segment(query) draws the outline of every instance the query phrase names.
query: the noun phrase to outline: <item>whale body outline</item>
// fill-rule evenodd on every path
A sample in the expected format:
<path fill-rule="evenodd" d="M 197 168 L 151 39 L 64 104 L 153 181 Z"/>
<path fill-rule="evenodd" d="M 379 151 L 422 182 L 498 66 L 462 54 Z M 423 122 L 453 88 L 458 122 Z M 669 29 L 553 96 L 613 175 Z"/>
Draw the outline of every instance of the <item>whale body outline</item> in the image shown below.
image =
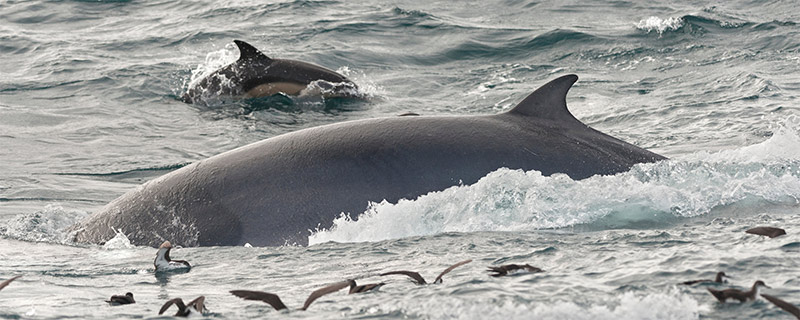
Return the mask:
<path fill-rule="evenodd" d="M 414 199 L 422 195 L 460 184 L 469 185 L 499 168 L 538 170 L 544 175 L 564 173 L 577 181 L 595 175 L 610 175 L 629 170 L 635 164 L 662 160 L 666 158 L 592 129 L 575 118 L 566 107 L 566 94 L 579 77 L 575 75 L 565 75 L 549 82 L 532 93 L 510 111 L 491 115 L 474 115 L 395 117 L 355 120 L 304 129 L 276 136 L 222 153 L 186 166 L 152 180 L 123 195 L 72 228 L 77 242 L 101 243 L 115 236 L 114 228 L 122 230 L 133 244 L 155 246 L 166 240 L 184 246 L 241 245 L 248 243 L 255 246 L 306 245 L 311 228 L 330 228 L 333 220 L 344 212 L 356 217 L 367 209 L 368 203 L 386 201 L 394 203 L 401 199 Z"/>

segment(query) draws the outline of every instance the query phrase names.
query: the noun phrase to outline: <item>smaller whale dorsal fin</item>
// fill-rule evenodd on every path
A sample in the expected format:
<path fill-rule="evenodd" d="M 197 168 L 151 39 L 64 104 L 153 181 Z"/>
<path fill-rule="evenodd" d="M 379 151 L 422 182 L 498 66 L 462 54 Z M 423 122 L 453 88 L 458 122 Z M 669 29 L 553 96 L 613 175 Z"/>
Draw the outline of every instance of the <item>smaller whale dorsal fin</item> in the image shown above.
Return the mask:
<path fill-rule="evenodd" d="M 511 110 L 510 109 L 509 113 L 557 121 L 564 121 L 569 119 L 578 121 L 568 110 L 566 104 L 566 94 L 572 86 L 578 79 L 577 75 L 571 74 L 563 76 L 551 81 L 537 89 Z"/>
<path fill-rule="evenodd" d="M 248 43 L 240 40 L 234 40 L 233 42 L 236 44 L 240 52 L 239 60 L 247 60 L 254 61 L 267 59 L 265 60 L 272 60 L 267 56 L 265 55 L 256 48 Z"/>

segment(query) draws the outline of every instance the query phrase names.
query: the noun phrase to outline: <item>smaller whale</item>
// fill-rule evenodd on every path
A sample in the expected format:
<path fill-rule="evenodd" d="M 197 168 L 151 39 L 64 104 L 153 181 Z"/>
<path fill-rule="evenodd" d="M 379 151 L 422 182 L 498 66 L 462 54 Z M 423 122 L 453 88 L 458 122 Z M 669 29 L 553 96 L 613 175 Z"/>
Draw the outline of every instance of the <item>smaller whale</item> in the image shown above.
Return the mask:
<path fill-rule="evenodd" d="M 274 309 L 279 311 L 287 308 L 278 295 L 271 293 L 259 291 L 243 290 L 233 290 L 229 293 L 246 300 L 252 300 L 265 302 L 274 308 Z M 336 292 L 349 286 L 351 286 L 351 294 L 355 283 L 353 280 L 348 280 L 335 283 L 316 290 L 309 295 L 304 304 L 299 310 L 307 310 L 308 308 L 314 301 L 323 296 L 331 293 Z"/>
<path fill-rule="evenodd" d="M 497 277 L 505 276 L 517 272 L 523 272 L 534 273 L 543 272 L 545 271 L 537 267 L 534 267 L 528 264 L 521 265 L 515 264 L 506 264 L 508 265 L 494 266 L 489 266 L 488 269 L 489 272 L 495 272 L 490 276 Z"/>
<path fill-rule="evenodd" d="M 205 296 L 199 296 L 185 305 L 181 298 L 175 298 L 168 301 L 163 305 L 159 311 L 159 315 L 163 314 L 170 307 L 175 304 L 179 309 L 174 316 L 177 317 L 186 317 L 194 313 L 198 313 L 202 315 L 206 310 L 204 304 Z"/>
<path fill-rule="evenodd" d="M 717 290 L 709 288 L 708 287 L 708 291 L 721 303 L 725 303 L 727 299 L 731 299 L 738 300 L 743 303 L 743 302 L 755 300 L 755 299 L 759 292 L 760 287 L 764 287 L 769 288 L 763 281 L 759 280 L 753 284 L 752 288 L 748 291 L 744 291 L 732 288 L 721 290 Z"/>
<path fill-rule="evenodd" d="M 413 282 L 419 285 L 423 285 L 427 284 L 424 278 L 417 272 L 411 271 L 402 270 L 398 271 L 393 271 L 380 274 L 380 276 L 395 275 L 405 275 L 411 278 Z M 436 284 L 442 282 L 442 276 L 443 276 L 459 266 L 469 263 L 473 260 L 469 259 L 457 263 L 449 267 L 439 274 L 432 283 Z"/>
<path fill-rule="evenodd" d="M 219 69 L 204 77 L 191 83 L 186 93 L 182 96 L 182 100 L 187 103 L 203 102 L 216 97 L 253 98 L 270 96 L 281 93 L 287 95 L 317 94 L 326 98 L 337 97 L 357 97 L 357 86 L 343 75 L 326 68 L 306 62 L 284 59 L 270 58 L 251 45 L 241 40 L 233 40 L 240 52 L 239 60 Z"/>
<path fill-rule="evenodd" d="M 112 295 L 110 299 L 105 301 L 108 303 L 112 306 L 131 304 L 135 303 L 135 300 L 132 293 L 128 292 L 124 295 Z"/>
<path fill-rule="evenodd" d="M 191 265 L 187 261 L 181 260 L 172 260 L 169 255 L 169 253 L 172 248 L 170 241 L 164 241 L 159 248 L 157 255 L 154 261 L 155 271 L 158 272 L 179 270 L 183 271 L 191 269 Z"/>
<path fill-rule="evenodd" d="M 756 228 L 752 228 L 745 231 L 746 233 L 759 235 L 766 236 L 770 238 L 774 238 L 782 235 L 786 235 L 786 233 L 784 229 L 772 227 L 754 227 Z"/>
<path fill-rule="evenodd" d="M 800 320 L 800 309 L 797 307 L 783 300 L 773 296 L 766 294 L 761 294 L 761 296 L 772 303 L 785 311 L 790 313 Z"/>
<path fill-rule="evenodd" d="M 714 280 L 706 279 L 694 280 L 686 281 L 679 284 L 687 285 L 691 285 L 699 283 L 721 283 L 725 282 L 723 278 L 732 278 L 723 272 L 718 272 Z"/>

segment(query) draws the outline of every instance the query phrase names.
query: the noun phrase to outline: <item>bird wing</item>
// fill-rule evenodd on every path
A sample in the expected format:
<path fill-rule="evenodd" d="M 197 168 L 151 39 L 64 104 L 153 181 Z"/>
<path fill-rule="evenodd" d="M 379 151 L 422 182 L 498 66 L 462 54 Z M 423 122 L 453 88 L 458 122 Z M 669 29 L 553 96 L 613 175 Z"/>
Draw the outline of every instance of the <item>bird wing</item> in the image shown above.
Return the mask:
<path fill-rule="evenodd" d="M 340 290 L 346 287 L 349 287 L 350 283 L 349 281 L 341 281 L 343 282 L 338 282 L 316 290 L 312 292 L 306 300 L 301 310 L 306 310 L 310 305 L 312 303 L 317 299 L 327 294 L 335 292 Z"/>
<path fill-rule="evenodd" d="M 752 228 L 745 231 L 747 233 L 765 236 L 772 238 L 786 234 L 785 230 L 780 228 L 770 227 L 754 227 L 756 228 Z"/>
<path fill-rule="evenodd" d="M 357 286 L 355 291 L 351 291 L 350 293 L 360 293 L 378 289 L 379 288 L 384 285 L 386 284 L 382 282 L 380 283 L 374 283 Z"/>
<path fill-rule="evenodd" d="M 0 290 L 7 286 L 13 281 L 23 276 L 15 276 L 0 283 Z"/>
<path fill-rule="evenodd" d="M 260 291 L 238 290 L 233 290 L 229 292 L 238 297 L 242 298 L 246 300 L 252 300 L 261 301 L 271 305 L 274 309 L 278 310 L 287 309 L 285 305 L 281 300 L 278 295 L 271 293 L 264 292 Z"/>
<path fill-rule="evenodd" d="M 171 305 L 176 304 L 179 309 L 180 313 L 182 313 L 185 311 L 186 307 L 184 303 L 181 298 L 175 298 L 168 301 L 163 305 L 159 311 L 159 315 L 163 314 Z"/>
<path fill-rule="evenodd" d="M 456 268 L 465 264 L 472 262 L 472 259 L 468 259 L 457 263 L 451 266 L 446 269 L 440 274 L 438 275 L 434 281 L 434 283 L 441 282 L 441 280 L 442 276 L 443 276 L 451 271 Z"/>
<path fill-rule="evenodd" d="M 204 296 L 200 296 L 189 302 L 187 306 L 190 307 L 194 306 L 194 309 L 201 313 L 202 314 L 205 307 L 204 306 L 204 302 L 205 298 Z"/>
<path fill-rule="evenodd" d="M 800 309 L 793 305 L 785 301 L 773 296 L 766 294 L 761 294 L 761 296 L 772 303 L 785 311 L 790 313 L 800 320 Z"/>
<path fill-rule="evenodd" d="M 179 263 L 184 265 L 189 268 L 191 268 L 191 266 L 188 261 L 182 260 L 171 260 L 172 263 Z"/>
<path fill-rule="evenodd" d="M 691 285 L 699 283 L 709 282 L 713 282 L 710 280 L 706 279 L 702 279 L 700 280 L 696 280 L 686 281 L 679 284 L 687 285 Z"/>
<path fill-rule="evenodd" d="M 405 275 L 413 279 L 416 284 L 422 285 L 427 283 L 421 275 L 417 272 L 401 270 L 399 271 L 393 271 L 380 274 L 380 276 L 393 275 L 397 274 L 404 275 Z"/>

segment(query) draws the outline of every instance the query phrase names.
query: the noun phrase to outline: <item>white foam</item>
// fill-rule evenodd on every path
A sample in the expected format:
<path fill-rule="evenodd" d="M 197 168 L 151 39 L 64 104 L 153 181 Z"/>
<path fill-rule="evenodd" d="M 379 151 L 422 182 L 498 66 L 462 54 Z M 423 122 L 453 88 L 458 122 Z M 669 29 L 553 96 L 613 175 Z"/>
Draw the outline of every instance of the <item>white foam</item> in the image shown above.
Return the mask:
<path fill-rule="evenodd" d="M 347 66 L 342 66 L 335 71 L 341 74 L 357 84 L 358 88 L 354 95 L 354 96 L 370 100 L 385 96 L 386 93 L 384 88 L 375 83 L 373 79 L 368 76 L 361 70 L 353 70 Z"/>
<path fill-rule="evenodd" d="M 403 309 L 414 315 L 420 315 L 424 318 L 445 319 L 484 319 L 488 317 L 495 319 L 576 319 L 609 320 L 624 319 L 698 319 L 701 308 L 697 301 L 687 295 L 674 292 L 660 293 L 639 293 L 627 292 L 611 297 L 607 302 L 591 304 L 562 301 L 551 303 L 530 302 L 522 303 L 512 298 L 499 303 L 485 300 L 474 301 L 470 299 L 447 297 L 442 297 L 408 303 Z"/>
<path fill-rule="evenodd" d="M 206 77 L 214 72 L 218 69 L 236 61 L 239 57 L 239 53 L 234 44 L 233 43 L 229 43 L 222 49 L 210 52 L 206 56 L 204 62 L 198 65 L 193 71 L 187 87 L 191 87 L 196 82 Z"/>
<path fill-rule="evenodd" d="M 105 242 L 103 249 L 109 250 L 122 249 L 126 249 L 135 248 L 135 247 L 121 230 L 115 230 L 115 237 Z"/>
<path fill-rule="evenodd" d="M 67 210 L 56 204 L 50 204 L 45 206 L 42 210 L 32 213 L 27 213 L 21 214 L 8 221 L 5 226 L 0 227 L 0 234 L 6 237 L 18 240 L 36 242 L 43 242 L 64 244 L 72 242 L 73 236 L 67 229 L 88 215 L 88 212 L 76 210 Z"/>
<path fill-rule="evenodd" d="M 430 193 L 413 200 L 401 200 L 395 204 L 385 202 L 372 204 L 356 221 L 345 215 L 335 219 L 331 230 L 318 230 L 309 237 L 310 245 L 329 241 L 348 242 L 379 241 L 389 239 L 454 232 L 497 231 L 530 231 L 542 229 L 561 228 L 596 222 L 600 219 L 619 219 L 618 224 L 635 223 L 643 221 L 659 222 L 665 215 L 669 218 L 691 217 L 706 214 L 715 208 L 752 200 L 794 205 L 800 198 L 800 123 L 795 116 L 782 121 L 772 137 L 759 144 L 712 154 L 702 152 L 656 163 L 635 165 L 630 171 L 611 176 L 594 176 L 577 182 L 562 174 L 543 176 L 540 172 L 502 169 L 492 172 L 473 185 L 452 187 L 442 191 Z"/>
<path fill-rule="evenodd" d="M 672 17 L 664 19 L 654 16 L 649 17 L 649 18 L 641 20 L 637 23 L 636 28 L 648 32 L 657 31 L 660 35 L 667 31 L 674 31 L 679 29 L 683 26 L 684 22 L 683 18 L 676 17 Z"/>

